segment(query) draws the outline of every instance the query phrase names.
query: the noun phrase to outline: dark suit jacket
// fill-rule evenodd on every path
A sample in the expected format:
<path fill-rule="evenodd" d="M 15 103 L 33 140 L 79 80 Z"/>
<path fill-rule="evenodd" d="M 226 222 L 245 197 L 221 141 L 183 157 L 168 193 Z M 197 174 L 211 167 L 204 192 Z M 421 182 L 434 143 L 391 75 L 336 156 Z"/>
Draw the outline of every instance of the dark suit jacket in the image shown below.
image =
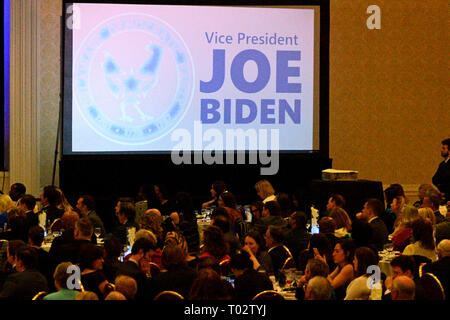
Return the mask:
<path fill-rule="evenodd" d="M 189 267 L 185 266 L 180 266 L 159 274 L 151 281 L 151 290 L 148 296 L 149 299 L 152 299 L 159 293 L 166 290 L 174 291 L 180 294 L 187 299 L 189 294 L 190 289 L 193 283 L 197 276 L 196 271 Z"/>
<path fill-rule="evenodd" d="M 122 275 L 129 276 L 136 280 L 138 289 L 135 298 L 137 300 L 145 299 L 144 298 L 147 294 L 149 287 L 149 280 L 146 276 L 141 270 L 139 266 L 133 261 L 129 260 L 121 263 L 117 266 L 117 276 Z"/>
<path fill-rule="evenodd" d="M 446 198 L 448 202 L 450 199 L 450 160 L 446 161 L 448 162 L 442 161 L 440 164 L 437 170 L 432 179 L 433 184 L 442 192 L 446 194 Z"/>
<path fill-rule="evenodd" d="M 293 256 L 297 266 L 298 266 L 298 261 L 299 253 L 307 248 L 310 236 L 306 229 L 292 229 L 285 234 L 285 239 L 284 243 L 288 248 Z"/>
<path fill-rule="evenodd" d="M 280 275 L 280 270 L 283 266 L 289 255 L 285 248 L 281 245 L 270 249 L 269 250 L 268 252 L 272 260 L 272 263 L 275 277 L 278 279 Z"/>
<path fill-rule="evenodd" d="M 268 290 L 273 290 L 273 285 L 266 273 L 258 272 L 252 269 L 247 270 L 240 276 L 235 279 L 235 298 L 238 300 L 245 300 L 250 301 L 257 294 L 263 291 Z"/>
<path fill-rule="evenodd" d="M 0 293 L 0 300 L 9 300 L 13 299 L 26 300 L 31 300 L 38 292 L 43 291 L 48 291 L 47 281 L 43 275 L 34 269 L 30 269 L 22 272 L 17 272 L 9 275 L 5 282 L 2 290 Z"/>
<path fill-rule="evenodd" d="M 79 263 L 79 254 L 83 246 L 92 242 L 88 240 L 75 240 L 73 241 L 62 245 L 56 248 L 52 254 L 51 258 L 54 264 L 56 265 L 62 262 L 71 262 L 75 264 Z"/>
<path fill-rule="evenodd" d="M 381 219 L 377 217 L 369 223 L 370 226 L 372 230 L 372 238 L 371 243 L 376 250 L 381 251 L 383 250 L 384 244 L 388 242 L 388 232 L 387 228 L 385 224 Z"/>
<path fill-rule="evenodd" d="M 138 232 L 139 228 L 139 226 L 135 221 L 131 221 L 129 220 L 124 224 L 120 224 L 114 228 L 113 232 L 112 230 L 112 235 L 120 239 L 123 245 L 127 245 L 128 235 L 128 228 L 132 228 L 133 226 Z"/>
<path fill-rule="evenodd" d="M 422 269 L 423 273 L 431 273 L 437 277 L 441 283 L 444 289 L 446 297 L 446 300 L 450 300 L 450 256 L 448 256 L 431 263 L 426 264 Z"/>

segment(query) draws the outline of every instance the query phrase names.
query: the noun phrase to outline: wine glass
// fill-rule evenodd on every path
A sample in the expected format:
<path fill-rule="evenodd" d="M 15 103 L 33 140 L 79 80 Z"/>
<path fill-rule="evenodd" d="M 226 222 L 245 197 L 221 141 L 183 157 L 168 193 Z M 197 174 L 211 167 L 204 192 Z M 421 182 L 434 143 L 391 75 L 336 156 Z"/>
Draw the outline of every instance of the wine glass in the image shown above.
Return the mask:
<path fill-rule="evenodd" d="M 101 228 L 99 227 L 97 227 L 94 229 L 94 233 L 97 239 L 100 237 L 101 233 Z"/>

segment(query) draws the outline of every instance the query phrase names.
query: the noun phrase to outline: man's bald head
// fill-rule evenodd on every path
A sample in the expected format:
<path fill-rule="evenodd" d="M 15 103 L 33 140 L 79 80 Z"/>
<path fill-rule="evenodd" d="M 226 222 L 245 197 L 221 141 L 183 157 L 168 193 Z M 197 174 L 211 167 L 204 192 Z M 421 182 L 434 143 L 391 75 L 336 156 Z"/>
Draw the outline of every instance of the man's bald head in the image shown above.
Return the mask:
<path fill-rule="evenodd" d="M 410 278 L 402 275 L 397 277 L 393 280 L 392 289 L 392 300 L 414 300 L 415 292 L 415 285 L 414 281 Z"/>
<path fill-rule="evenodd" d="M 437 251 L 439 258 L 440 259 L 441 259 L 445 257 L 450 256 L 450 240 L 448 239 L 444 239 L 439 243 L 437 247 Z"/>

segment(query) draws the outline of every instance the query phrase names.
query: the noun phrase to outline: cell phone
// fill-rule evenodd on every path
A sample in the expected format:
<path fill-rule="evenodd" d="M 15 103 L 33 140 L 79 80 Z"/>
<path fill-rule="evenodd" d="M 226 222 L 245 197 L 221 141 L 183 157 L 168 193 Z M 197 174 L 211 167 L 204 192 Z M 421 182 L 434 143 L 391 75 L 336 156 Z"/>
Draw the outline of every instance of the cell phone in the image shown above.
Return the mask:
<path fill-rule="evenodd" d="M 225 277 L 225 280 L 231 284 L 234 289 L 234 279 L 230 277 Z"/>
<path fill-rule="evenodd" d="M 245 218 L 246 222 L 251 223 L 252 221 L 252 215 L 250 207 L 245 207 Z"/>

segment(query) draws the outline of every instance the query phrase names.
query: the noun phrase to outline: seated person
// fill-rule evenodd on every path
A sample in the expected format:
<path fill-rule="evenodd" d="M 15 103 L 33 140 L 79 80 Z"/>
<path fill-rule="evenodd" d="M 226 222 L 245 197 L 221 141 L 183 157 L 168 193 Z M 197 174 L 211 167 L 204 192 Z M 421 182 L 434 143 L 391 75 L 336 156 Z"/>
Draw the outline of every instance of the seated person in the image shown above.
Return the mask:
<path fill-rule="evenodd" d="M 101 301 L 105 296 L 106 291 L 105 287 L 108 283 L 106 276 L 102 273 L 103 265 L 103 254 L 102 250 L 95 245 L 91 243 L 86 245 L 81 249 L 80 254 L 81 281 L 85 290 L 95 292 Z"/>
<path fill-rule="evenodd" d="M 268 252 L 271 257 L 275 277 L 278 281 L 282 276 L 281 270 L 288 258 L 293 258 L 288 248 L 283 245 L 284 237 L 283 231 L 280 227 L 274 226 L 269 226 L 266 232 L 266 243 L 268 250 Z"/>
<path fill-rule="evenodd" d="M 53 277 L 52 270 L 54 265 L 48 252 L 41 248 L 44 238 L 44 230 L 38 225 L 29 228 L 29 245 L 36 250 L 36 252 L 38 255 L 38 264 L 37 268 L 40 273 L 46 277 L 50 292 L 54 289 L 52 282 L 53 282 Z"/>
<path fill-rule="evenodd" d="M 339 240 L 334 249 L 333 253 L 333 257 L 334 263 L 338 266 L 327 277 L 330 282 L 336 293 L 336 299 L 341 300 L 345 298 L 347 287 L 354 277 L 353 260 L 354 253 L 355 249 L 354 243 L 352 239 L 342 239 L 344 240 Z M 323 256 L 316 250 L 315 258 L 321 259 L 322 261 L 326 262 L 326 258 Z"/>
<path fill-rule="evenodd" d="M 209 226 L 204 232 L 204 237 L 203 242 L 204 244 L 203 249 L 203 253 L 199 256 L 199 260 L 205 257 L 214 257 L 219 263 L 226 260 L 230 260 L 229 252 L 229 248 L 224 238 L 223 232 L 219 228 L 215 226 Z"/>
<path fill-rule="evenodd" d="M 128 241 L 128 229 L 135 228 L 135 232 L 139 230 L 139 225 L 134 221 L 136 213 L 134 203 L 129 201 L 118 201 L 117 216 L 119 224 L 113 229 L 112 235 L 118 238 L 122 241 L 123 245 L 127 245 Z"/>
<path fill-rule="evenodd" d="M 162 262 L 164 267 L 167 271 L 159 274 L 152 279 L 150 288 L 150 292 L 147 298 L 152 299 L 159 293 L 163 291 L 174 291 L 180 294 L 184 297 L 188 297 L 190 289 L 194 281 L 197 276 L 196 271 L 188 266 L 186 260 L 186 253 L 177 245 L 170 244 L 164 247 L 162 255 Z"/>
<path fill-rule="evenodd" d="M 392 243 L 395 251 L 403 251 L 411 242 L 412 233 L 413 233 L 412 225 L 414 221 L 420 218 L 418 211 L 418 209 L 412 206 L 405 206 L 398 221 L 398 225 L 392 235 Z"/>
<path fill-rule="evenodd" d="M 256 271 L 253 267 L 253 263 L 250 259 L 250 255 L 246 251 L 242 250 L 233 254 L 230 263 L 231 269 L 236 278 L 234 282 L 235 292 L 235 298 L 238 300 L 250 300 L 260 292 L 268 290 L 273 290 L 273 285 L 267 274 Z"/>
<path fill-rule="evenodd" d="M 222 279 L 219 273 L 212 268 L 202 268 L 199 272 L 190 289 L 188 297 L 189 300 L 230 300 L 233 298 L 234 290 L 232 286 L 226 280 Z"/>
<path fill-rule="evenodd" d="M 224 234 L 224 238 L 228 245 L 230 249 L 230 254 L 241 248 L 241 244 L 239 240 L 233 233 L 231 229 L 231 222 L 227 213 L 224 208 L 219 207 L 215 209 L 211 218 L 211 224 L 220 228 Z"/>
<path fill-rule="evenodd" d="M 346 238 L 350 237 L 350 235 L 352 228 L 352 222 L 348 214 L 344 209 L 340 208 L 334 208 L 336 209 L 331 210 L 329 214 L 329 217 L 333 219 L 335 223 L 335 230 L 334 235 L 338 238 Z"/>
<path fill-rule="evenodd" d="M 444 289 L 446 298 L 448 300 L 450 296 L 450 239 L 445 239 L 438 243 L 437 250 L 438 260 L 434 262 L 424 265 L 422 271 L 424 273 L 431 273 L 437 277 L 440 281 Z"/>
<path fill-rule="evenodd" d="M 316 276 L 309 280 L 308 284 L 306 288 L 305 296 L 305 300 L 330 300 L 332 296 L 333 289 L 329 282 L 327 278 L 320 276 Z"/>
<path fill-rule="evenodd" d="M 417 293 L 414 297 L 418 300 L 424 300 L 424 294 L 422 286 L 418 283 L 419 277 L 419 267 L 412 256 L 405 255 L 401 255 L 394 258 L 390 263 L 392 271 L 392 275 L 387 277 L 384 283 L 385 291 L 382 297 L 383 300 L 392 300 L 391 292 L 392 288 L 392 283 L 395 278 L 399 276 L 404 276 L 408 277 L 413 280 L 416 284 Z"/>
<path fill-rule="evenodd" d="M 42 291 L 48 291 L 47 279 L 36 269 L 38 262 L 37 252 L 29 246 L 23 246 L 18 249 L 15 258 L 15 267 L 17 272 L 10 274 L 6 279 L 2 289 L 0 292 L 0 300 L 30 300 L 38 293 Z"/>
<path fill-rule="evenodd" d="M 58 265 L 55 270 L 53 275 L 54 281 L 54 285 L 57 291 L 44 296 L 43 300 L 75 300 L 75 298 L 80 291 L 69 289 L 67 287 L 68 281 L 72 274 L 69 269 L 69 267 L 76 267 L 72 263 L 68 262 L 63 262 Z M 75 285 L 75 283 L 72 284 Z"/>
<path fill-rule="evenodd" d="M 289 218 L 289 224 L 291 229 L 285 233 L 284 238 L 284 243 L 290 251 L 294 258 L 297 268 L 298 266 L 298 261 L 299 253 L 307 248 L 309 241 L 310 236 L 306 228 L 306 224 L 307 220 L 306 215 L 300 211 L 295 211 Z"/>
<path fill-rule="evenodd" d="M 306 287 L 310 279 L 316 276 L 320 276 L 326 278 L 327 278 L 329 273 L 329 269 L 328 265 L 319 259 L 311 258 L 308 262 L 305 269 L 304 274 L 297 283 L 297 287 L 295 296 L 297 300 L 304 300 L 305 296 Z"/>
<path fill-rule="evenodd" d="M 335 244 L 337 243 L 338 239 L 335 235 L 336 225 L 336 223 L 334 219 L 328 216 L 324 216 L 326 217 L 321 218 L 318 223 L 319 225 L 320 234 L 324 234 L 328 239 L 332 248 L 334 248 Z"/>
<path fill-rule="evenodd" d="M 344 300 L 381 300 L 381 283 L 375 284 L 371 287 L 368 286 L 368 278 L 371 274 L 367 273 L 370 271 L 369 266 L 378 266 L 378 258 L 376 253 L 371 249 L 367 247 L 360 247 L 355 250 L 353 265 L 355 273 L 355 279 L 351 281 L 347 288 L 346 293 Z"/>
<path fill-rule="evenodd" d="M 266 248 L 266 244 L 264 238 L 259 232 L 255 230 L 251 230 L 244 238 L 244 247 L 241 249 L 248 252 L 253 263 L 254 269 L 257 271 L 264 271 L 269 274 L 274 274 L 273 269 L 272 260 Z"/>
<path fill-rule="evenodd" d="M 131 254 L 127 261 L 123 262 L 118 265 L 117 271 L 117 275 L 126 275 L 131 277 L 135 279 L 138 286 L 138 290 L 136 294 L 136 300 L 144 299 L 146 294 L 149 287 L 149 279 L 147 278 L 145 270 L 141 270 L 141 260 L 146 259 L 144 260 L 151 261 L 151 256 L 156 248 L 155 247 L 153 242 L 145 238 L 138 238 L 134 243 L 131 250 Z"/>
<path fill-rule="evenodd" d="M 412 223 L 413 234 L 412 235 L 413 242 L 406 247 L 403 252 L 403 255 L 416 255 L 425 257 L 429 259 L 433 262 L 437 260 L 435 249 L 435 243 L 433 235 L 433 229 L 431 223 L 427 221 L 422 218 L 419 218 Z"/>
<path fill-rule="evenodd" d="M 115 291 L 122 293 L 125 296 L 126 300 L 134 300 L 137 292 L 137 284 L 136 280 L 129 276 L 123 275 L 119 275 L 115 280 Z"/>
<path fill-rule="evenodd" d="M 323 256 L 326 258 L 327 264 L 330 270 L 334 270 L 336 266 L 333 260 L 333 255 L 332 257 L 333 250 L 333 246 L 332 248 L 329 239 L 323 234 L 313 234 L 310 239 L 307 249 L 304 250 L 299 253 L 299 257 L 298 259 L 299 263 L 298 268 L 300 270 L 305 270 L 307 264 L 310 259 L 314 258 L 316 254 L 315 251 L 316 249 L 322 257 Z"/>
<path fill-rule="evenodd" d="M 287 227 L 287 223 L 281 216 L 281 209 L 277 201 L 269 201 L 264 204 L 262 213 L 262 217 L 254 224 L 254 228 L 262 234 L 266 232 L 268 227 L 272 225 L 281 227 L 284 231 Z"/>

